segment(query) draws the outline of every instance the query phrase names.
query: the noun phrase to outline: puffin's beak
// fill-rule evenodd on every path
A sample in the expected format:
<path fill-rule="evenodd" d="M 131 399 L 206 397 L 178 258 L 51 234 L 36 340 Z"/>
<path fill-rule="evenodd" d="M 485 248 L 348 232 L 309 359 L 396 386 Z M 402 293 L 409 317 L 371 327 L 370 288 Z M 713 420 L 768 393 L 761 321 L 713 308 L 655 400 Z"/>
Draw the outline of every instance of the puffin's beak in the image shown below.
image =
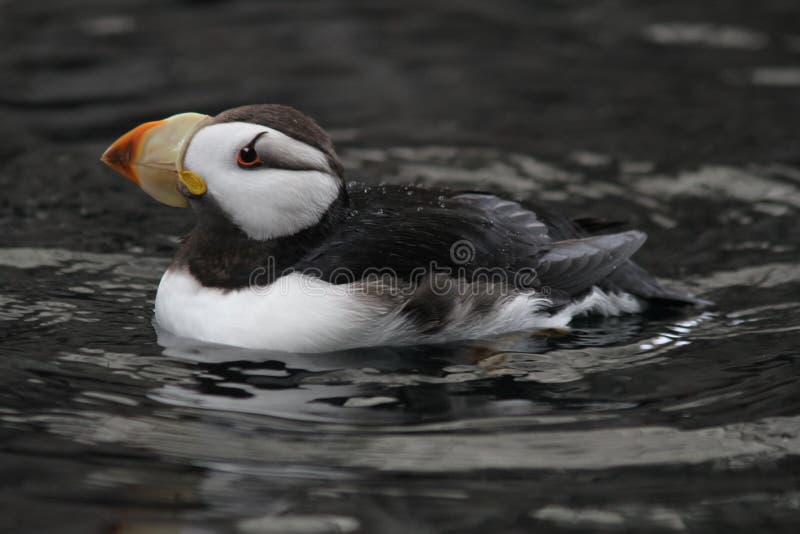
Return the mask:
<path fill-rule="evenodd" d="M 120 137 L 102 155 L 101 160 L 110 167 L 137 184 L 147 193 L 160 202 L 175 207 L 188 207 L 188 201 L 178 190 L 179 179 L 184 182 L 191 182 L 187 186 L 192 193 L 205 192 L 205 184 L 199 176 L 182 169 L 182 161 L 189 141 L 197 130 L 208 120 L 209 116 L 196 113 L 181 113 L 163 120 L 144 123 Z"/>

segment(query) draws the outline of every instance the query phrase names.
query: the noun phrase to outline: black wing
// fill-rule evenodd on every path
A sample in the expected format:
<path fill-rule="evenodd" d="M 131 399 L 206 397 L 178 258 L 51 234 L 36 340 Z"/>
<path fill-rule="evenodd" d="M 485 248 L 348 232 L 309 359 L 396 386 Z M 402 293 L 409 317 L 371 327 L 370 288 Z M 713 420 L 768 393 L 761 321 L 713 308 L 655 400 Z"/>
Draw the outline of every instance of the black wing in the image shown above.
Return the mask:
<path fill-rule="evenodd" d="M 621 291 L 630 293 L 644 299 L 662 301 L 668 304 L 682 304 L 709 305 L 711 302 L 680 291 L 663 286 L 649 273 L 633 261 L 629 260 L 622 263 L 597 285 L 603 289 L 616 292 Z M 599 230 L 622 226 L 627 223 L 620 221 L 609 221 L 588 217 L 572 219 L 547 211 L 541 211 L 542 217 L 550 229 L 551 235 L 557 239 L 580 239 Z"/>
<path fill-rule="evenodd" d="M 352 183 L 349 188 L 351 210 L 340 231 L 305 257 L 296 267 L 303 269 L 315 269 L 330 281 L 359 279 L 367 273 L 390 272 L 402 279 L 408 280 L 424 272 L 449 272 L 460 278 L 474 279 L 481 271 L 505 276 L 516 285 L 532 288 L 548 287 L 558 293 L 574 296 L 599 283 L 630 257 L 646 239 L 644 234 L 634 231 L 575 239 L 553 239 L 551 227 L 534 212 L 517 203 L 488 194 L 478 193 L 452 194 L 442 190 L 431 190 L 402 186 L 366 186 Z M 522 270 L 535 271 L 536 277 L 517 277 Z"/>

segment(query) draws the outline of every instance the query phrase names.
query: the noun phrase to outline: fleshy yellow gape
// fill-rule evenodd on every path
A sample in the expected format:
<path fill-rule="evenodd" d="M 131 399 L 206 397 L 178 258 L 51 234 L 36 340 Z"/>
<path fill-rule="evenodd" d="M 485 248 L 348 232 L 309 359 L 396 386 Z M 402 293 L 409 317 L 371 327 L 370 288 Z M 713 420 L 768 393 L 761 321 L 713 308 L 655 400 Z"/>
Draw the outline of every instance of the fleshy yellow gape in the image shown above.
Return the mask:
<path fill-rule="evenodd" d="M 198 175 L 182 169 L 182 161 L 187 147 L 192 137 L 210 118 L 206 115 L 195 113 L 181 113 L 163 120 L 146 123 L 135 128 L 118 139 L 104 153 L 101 160 L 119 173 L 138 184 L 144 191 L 157 200 L 165 204 L 176 207 L 188 207 L 188 201 L 178 190 L 179 179 L 193 195 L 199 195 L 206 192 L 206 184 Z M 187 173 L 192 176 L 184 179 L 183 173 Z"/>
<path fill-rule="evenodd" d="M 186 170 L 181 170 L 179 173 L 179 181 L 188 189 L 190 193 L 197 196 L 205 194 L 207 190 L 207 187 L 205 181 L 192 171 Z"/>

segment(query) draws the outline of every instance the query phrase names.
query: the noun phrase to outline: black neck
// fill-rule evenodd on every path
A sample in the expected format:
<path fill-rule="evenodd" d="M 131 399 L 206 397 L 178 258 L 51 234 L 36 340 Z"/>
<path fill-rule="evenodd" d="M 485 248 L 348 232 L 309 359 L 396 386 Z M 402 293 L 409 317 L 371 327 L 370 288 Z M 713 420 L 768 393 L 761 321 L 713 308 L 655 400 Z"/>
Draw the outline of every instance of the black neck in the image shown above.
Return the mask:
<path fill-rule="evenodd" d="M 188 268 L 192 275 L 204 286 L 231 289 L 243 288 L 255 284 L 262 287 L 292 270 L 294 266 L 310 254 L 339 228 L 346 214 L 348 202 L 346 191 L 342 188 L 339 195 L 316 225 L 292 235 L 266 240 L 256 240 L 249 237 L 225 215 L 216 203 L 209 199 L 196 206 L 198 218 L 195 228 L 185 237 L 173 262 L 173 267 Z"/>

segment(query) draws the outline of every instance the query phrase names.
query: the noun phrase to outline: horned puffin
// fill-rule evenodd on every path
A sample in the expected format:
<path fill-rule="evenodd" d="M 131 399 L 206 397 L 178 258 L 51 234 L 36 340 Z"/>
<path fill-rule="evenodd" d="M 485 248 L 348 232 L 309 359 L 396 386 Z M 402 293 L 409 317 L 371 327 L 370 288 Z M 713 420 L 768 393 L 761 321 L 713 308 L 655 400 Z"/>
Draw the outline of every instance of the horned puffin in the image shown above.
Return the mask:
<path fill-rule="evenodd" d="M 187 112 L 138 126 L 115 141 L 102 156 L 102 161 L 135 183 L 160 202 L 175 207 L 191 207 L 196 214 L 196 225 L 184 239 L 158 286 L 154 319 L 158 327 L 177 336 L 220 344 L 298 352 L 322 352 L 376 345 L 401 345 L 483 338 L 509 332 L 567 327 L 574 316 L 590 313 L 612 315 L 640 312 L 649 302 L 698 303 L 692 296 L 664 287 L 630 259 L 647 237 L 637 230 L 598 234 L 603 225 L 591 220 L 575 220 L 482 192 L 456 192 L 409 186 L 372 186 L 345 182 L 342 165 L 326 132 L 311 118 L 289 106 L 271 104 L 236 107 L 213 116 Z"/>

